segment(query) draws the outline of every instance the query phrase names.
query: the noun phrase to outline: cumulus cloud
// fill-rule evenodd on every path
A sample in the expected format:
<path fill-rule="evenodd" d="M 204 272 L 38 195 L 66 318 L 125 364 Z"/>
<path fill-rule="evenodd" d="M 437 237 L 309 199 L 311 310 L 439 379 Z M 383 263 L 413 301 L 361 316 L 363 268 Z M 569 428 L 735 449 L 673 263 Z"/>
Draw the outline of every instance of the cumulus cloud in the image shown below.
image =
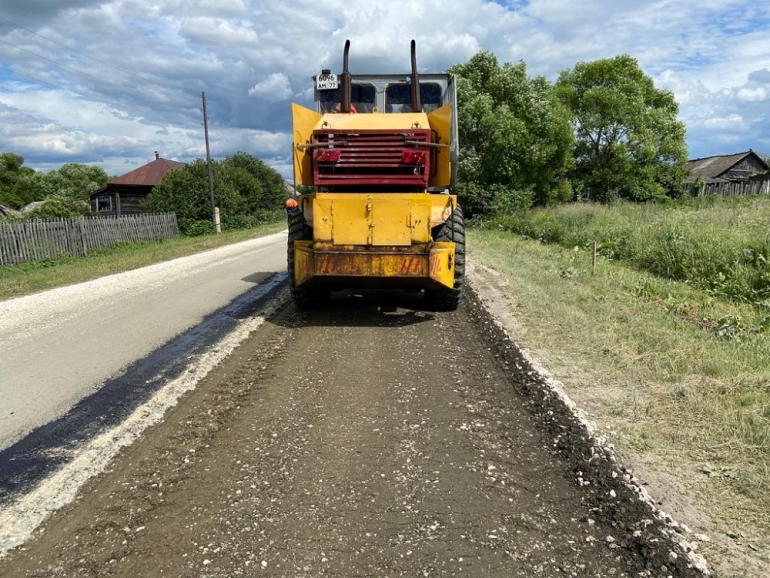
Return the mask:
<path fill-rule="evenodd" d="M 100 162 L 108 172 L 124 172 L 128 163 L 144 164 L 156 149 L 167 157 L 188 161 L 203 155 L 201 93 L 206 93 L 213 153 L 218 158 L 243 150 L 261 156 L 290 176 L 290 98 L 308 106 L 312 98 L 311 76 L 324 68 L 341 71 L 344 40 L 351 39 L 350 65 L 352 73 L 409 72 L 409 40 L 416 39 L 420 71 L 442 71 L 484 49 L 495 53 L 501 62 L 525 60 L 529 74 L 542 74 L 551 80 L 578 62 L 630 53 L 659 85 L 673 91 L 680 103 L 680 115 L 687 125 L 691 157 L 730 152 L 727 148 L 770 150 L 770 119 L 765 111 L 770 90 L 770 7 L 748 0 L 676 1 L 597 0 L 579 3 L 569 0 L 426 0 L 414 1 L 371 0 L 354 8 L 344 0 L 276 2 L 253 0 L 4 0 L 0 16 L 0 129 L 4 147 L 23 155 L 31 166 L 51 168 L 58 161 Z"/>
<path fill-rule="evenodd" d="M 271 102 L 278 102 L 291 97 L 292 93 L 288 78 L 282 73 L 270 73 L 266 79 L 256 84 L 248 90 L 248 95 L 267 100 Z"/>
<path fill-rule="evenodd" d="M 768 90 L 763 87 L 758 87 L 756 88 L 742 88 L 738 90 L 737 95 L 738 99 L 744 101 L 753 102 L 766 100 L 768 96 Z"/>

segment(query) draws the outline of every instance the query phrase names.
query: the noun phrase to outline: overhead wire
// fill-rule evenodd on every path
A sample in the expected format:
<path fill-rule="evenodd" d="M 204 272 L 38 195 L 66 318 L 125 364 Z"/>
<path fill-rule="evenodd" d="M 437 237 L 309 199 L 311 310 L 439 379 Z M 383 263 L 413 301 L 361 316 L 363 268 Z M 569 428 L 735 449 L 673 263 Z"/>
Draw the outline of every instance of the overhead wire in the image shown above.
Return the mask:
<path fill-rule="evenodd" d="M 89 73 L 70 67 L 55 60 L 29 50 L 4 40 L 0 39 L 0 43 L 2 43 L 32 55 L 48 61 L 60 67 L 73 72 L 84 75 L 99 81 L 100 82 L 104 82 L 104 80 Z"/>
<path fill-rule="evenodd" d="M 0 14 L 0 19 L 18 28 L 41 38 L 75 53 L 100 63 L 116 70 L 130 74 L 131 72 L 84 53 L 64 44 L 38 33 L 10 20 Z"/>
<path fill-rule="evenodd" d="M 126 85 L 122 86 L 112 81 L 105 78 L 96 76 L 85 71 L 71 67 L 54 59 L 50 58 L 7 41 L 0 38 L 0 42 L 39 58 L 41 58 L 57 66 L 77 74 L 84 75 L 97 81 L 102 85 L 111 85 L 122 91 L 126 91 Z M 86 94 L 48 81 L 44 81 L 33 76 L 21 73 L 16 70 L 1 66 L 0 67 L 22 77 L 67 91 L 68 91 L 93 101 L 116 107 L 122 110 L 130 110 L 130 107 L 104 98 Z M 55 44 L 110 67 L 118 71 L 128 74 L 133 74 L 129 71 L 115 66 L 76 50 L 54 40 L 21 26 L 5 17 L 0 15 L 1 19 L 28 32 Z"/>

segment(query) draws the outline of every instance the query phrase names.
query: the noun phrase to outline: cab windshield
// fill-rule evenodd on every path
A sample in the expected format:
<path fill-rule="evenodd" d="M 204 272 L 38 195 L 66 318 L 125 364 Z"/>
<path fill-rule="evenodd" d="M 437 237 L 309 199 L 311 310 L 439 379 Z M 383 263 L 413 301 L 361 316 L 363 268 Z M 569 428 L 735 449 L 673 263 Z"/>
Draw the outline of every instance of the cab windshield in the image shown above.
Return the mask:
<path fill-rule="evenodd" d="M 370 84 L 365 84 L 353 83 L 351 87 L 351 103 L 357 113 L 372 113 L 375 106 L 376 98 L 376 91 L 374 85 Z M 340 88 L 332 90 L 327 90 L 320 92 L 320 113 L 339 112 L 339 108 L 341 101 Z"/>
<path fill-rule="evenodd" d="M 411 85 L 408 83 L 395 83 L 388 86 L 385 93 L 385 112 L 412 112 L 411 93 Z M 440 85 L 436 83 L 420 83 L 420 101 L 424 112 L 429 113 L 438 108 L 442 105 L 442 91 Z"/>

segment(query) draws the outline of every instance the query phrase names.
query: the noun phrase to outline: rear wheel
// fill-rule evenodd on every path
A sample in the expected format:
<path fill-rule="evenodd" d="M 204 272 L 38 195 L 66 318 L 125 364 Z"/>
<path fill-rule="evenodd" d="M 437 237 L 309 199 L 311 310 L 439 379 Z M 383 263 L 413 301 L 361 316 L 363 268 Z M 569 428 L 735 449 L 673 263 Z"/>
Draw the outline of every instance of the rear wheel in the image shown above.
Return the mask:
<path fill-rule="evenodd" d="M 433 238 L 435 242 L 455 242 L 455 248 L 454 287 L 425 291 L 425 298 L 428 305 L 437 310 L 448 311 L 456 310 L 462 300 L 465 271 L 465 228 L 463 214 L 461 208 L 457 207 L 446 222 L 434 229 Z"/>
<path fill-rule="evenodd" d="M 299 309 L 309 309 L 320 304 L 330 298 L 330 291 L 316 288 L 310 288 L 303 286 L 297 286 L 295 280 L 295 254 L 294 241 L 312 240 L 312 228 L 307 225 L 305 221 L 304 216 L 298 209 L 288 213 L 288 228 L 287 259 L 290 293 L 294 302 Z"/>

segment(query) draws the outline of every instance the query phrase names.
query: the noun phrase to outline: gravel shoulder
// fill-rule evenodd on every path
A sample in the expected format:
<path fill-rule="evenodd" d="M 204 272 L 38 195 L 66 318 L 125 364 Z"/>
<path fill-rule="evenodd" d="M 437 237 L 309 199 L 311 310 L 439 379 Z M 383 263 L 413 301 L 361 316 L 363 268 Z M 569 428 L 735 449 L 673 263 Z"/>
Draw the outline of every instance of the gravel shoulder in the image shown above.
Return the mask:
<path fill-rule="evenodd" d="M 26 545 L 0 559 L 0 576 L 366 576 L 698 576 L 671 527 L 658 518 L 608 452 L 595 444 L 581 424 L 472 295 L 455 314 L 424 311 L 420 297 L 340 297 L 328 309 L 304 314 L 286 306 L 180 400 L 178 406 L 114 461 L 111 471 L 85 484 L 76 501 L 52 516 Z"/>

